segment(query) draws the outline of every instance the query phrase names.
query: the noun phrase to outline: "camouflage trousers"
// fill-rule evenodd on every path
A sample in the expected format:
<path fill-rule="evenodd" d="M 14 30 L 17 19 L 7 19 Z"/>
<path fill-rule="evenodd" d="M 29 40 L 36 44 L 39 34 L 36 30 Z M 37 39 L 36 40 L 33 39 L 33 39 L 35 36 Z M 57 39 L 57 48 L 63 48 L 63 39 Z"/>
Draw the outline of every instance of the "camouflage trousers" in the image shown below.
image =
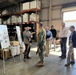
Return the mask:
<path fill-rule="evenodd" d="M 44 59 L 44 52 L 45 48 L 43 47 L 39 47 L 39 55 L 40 61 L 43 61 Z"/>

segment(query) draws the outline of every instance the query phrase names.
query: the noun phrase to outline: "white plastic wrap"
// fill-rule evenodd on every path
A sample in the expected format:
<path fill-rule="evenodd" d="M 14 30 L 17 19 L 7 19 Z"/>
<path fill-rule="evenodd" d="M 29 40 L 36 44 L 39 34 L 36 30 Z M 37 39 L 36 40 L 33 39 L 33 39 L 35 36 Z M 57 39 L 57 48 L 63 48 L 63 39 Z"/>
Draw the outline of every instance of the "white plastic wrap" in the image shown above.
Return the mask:
<path fill-rule="evenodd" d="M 21 53 L 23 53 L 25 50 L 25 45 L 23 41 L 22 44 L 20 46 Z"/>
<path fill-rule="evenodd" d="M 22 21 L 20 16 L 16 18 L 18 19 L 17 20 L 16 19 L 17 23 L 21 23 Z"/>
<path fill-rule="evenodd" d="M 23 10 L 25 10 L 29 9 L 30 5 L 29 7 L 29 2 L 25 2 L 27 3 L 23 3 Z"/>
<path fill-rule="evenodd" d="M 12 19 L 12 23 L 16 23 L 17 21 L 16 15 L 15 17 L 13 14 Z"/>
<path fill-rule="evenodd" d="M 16 46 L 12 46 L 10 47 L 11 53 L 12 56 L 16 56 Z"/>
<path fill-rule="evenodd" d="M 36 8 L 40 9 L 41 8 L 41 4 L 40 1 L 35 2 L 37 1 L 33 1 L 31 2 L 30 3 L 30 9 Z M 36 4 L 37 4 L 37 5 L 36 6 Z"/>
<path fill-rule="evenodd" d="M 33 13 L 30 15 L 30 21 L 36 21 L 36 17 L 37 17 L 37 21 L 39 21 L 39 15 L 37 15 Z"/>
<path fill-rule="evenodd" d="M 20 45 L 16 46 L 16 55 L 19 55 L 20 53 Z"/>
<path fill-rule="evenodd" d="M 7 14 L 8 14 L 8 11 L 7 10 L 3 10 L 2 13 L 2 15 Z"/>
<path fill-rule="evenodd" d="M 10 19 L 11 18 L 7 19 L 7 24 L 10 24 Z"/>
<path fill-rule="evenodd" d="M 28 14 L 24 13 L 26 14 L 23 14 L 23 22 L 28 22 Z"/>
<path fill-rule="evenodd" d="M 20 53 L 20 46 L 19 45 L 17 46 L 12 46 L 10 47 L 11 55 L 14 56 L 21 54 Z"/>

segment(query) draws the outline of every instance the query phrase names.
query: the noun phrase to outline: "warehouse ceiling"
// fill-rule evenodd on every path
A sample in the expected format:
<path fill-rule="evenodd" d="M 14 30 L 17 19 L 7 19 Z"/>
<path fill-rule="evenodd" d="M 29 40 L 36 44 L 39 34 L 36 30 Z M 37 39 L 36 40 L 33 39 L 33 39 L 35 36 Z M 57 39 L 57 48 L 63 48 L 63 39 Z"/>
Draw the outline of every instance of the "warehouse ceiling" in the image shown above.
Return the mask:
<path fill-rule="evenodd" d="M 16 5 L 21 2 L 31 1 L 33 0 L 0 0 L 0 8 L 3 8 L 11 5 L 16 4 Z"/>

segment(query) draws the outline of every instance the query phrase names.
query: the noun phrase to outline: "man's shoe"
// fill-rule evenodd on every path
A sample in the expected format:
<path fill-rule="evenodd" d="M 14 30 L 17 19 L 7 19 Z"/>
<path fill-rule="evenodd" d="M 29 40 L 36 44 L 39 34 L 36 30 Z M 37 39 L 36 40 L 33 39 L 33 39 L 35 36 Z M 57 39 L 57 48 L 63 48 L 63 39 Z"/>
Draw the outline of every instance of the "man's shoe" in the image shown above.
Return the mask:
<path fill-rule="evenodd" d="M 44 62 L 43 61 L 39 61 L 37 64 L 38 67 L 43 67 L 44 66 Z"/>
<path fill-rule="evenodd" d="M 67 57 L 61 57 L 61 59 L 65 59 Z"/>
<path fill-rule="evenodd" d="M 24 58 L 24 62 L 26 62 L 26 60 Z"/>
<path fill-rule="evenodd" d="M 73 65 L 75 64 L 75 61 L 72 61 L 70 62 L 72 66 Z"/>
<path fill-rule="evenodd" d="M 70 66 L 70 63 L 66 64 L 64 65 L 66 66 Z"/>
<path fill-rule="evenodd" d="M 59 56 L 59 58 L 62 58 L 62 56 Z"/>
<path fill-rule="evenodd" d="M 27 57 L 27 59 L 31 59 L 31 57 Z"/>
<path fill-rule="evenodd" d="M 45 54 L 45 57 L 48 57 L 48 54 Z"/>

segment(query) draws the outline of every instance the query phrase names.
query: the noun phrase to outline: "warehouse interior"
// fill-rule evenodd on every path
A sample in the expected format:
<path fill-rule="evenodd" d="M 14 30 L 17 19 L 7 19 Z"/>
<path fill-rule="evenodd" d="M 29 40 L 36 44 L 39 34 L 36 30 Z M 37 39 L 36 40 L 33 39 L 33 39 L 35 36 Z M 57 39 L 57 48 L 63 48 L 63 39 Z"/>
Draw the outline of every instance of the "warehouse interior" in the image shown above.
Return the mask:
<path fill-rule="evenodd" d="M 50 30 L 52 24 L 57 31 L 57 37 L 59 37 L 59 33 L 61 28 L 62 23 L 64 22 L 66 26 L 67 27 L 71 27 L 69 26 L 74 25 L 76 31 L 76 0 L 0 0 L 0 33 L 0 75 L 40 75 L 38 74 L 43 75 L 76 75 L 76 64 L 75 64 L 72 66 L 66 67 L 64 66 L 66 62 L 67 59 L 61 60 L 59 57 L 61 54 L 60 44 L 59 41 L 56 41 L 56 47 L 54 52 L 53 44 L 52 47 L 50 50 L 49 56 L 47 57 L 45 57 L 45 65 L 42 67 L 37 67 L 36 64 L 38 60 L 38 55 L 36 55 L 37 47 L 38 34 L 39 30 L 38 22 L 42 22 L 44 28 L 49 27 Z M 23 42 L 23 38 L 22 36 L 23 32 L 27 26 L 31 28 L 30 30 L 31 32 L 35 32 L 35 34 L 33 34 L 32 41 L 33 41 L 32 44 L 31 51 L 30 53 L 31 59 L 26 62 L 23 61 L 23 54 L 21 50 L 20 49 L 20 43 L 21 43 L 21 46 L 23 46 L 23 43 L 20 42 L 18 41 L 21 41 L 20 39 L 22 39 L 22 41 Z M 5 45 L 7 47 L 7 44 L 5 44 L 1 47 L 1 39 L 2 39 L 1 35 L 3 31 L 7 32 L 8 33 L 9 39 L 7 39 L 10 43 L 9 45 L 10 49 L 8 48 L 2 48 Z M 5 24 L 7 27 L 7 31 L 2 28 Z M 75 62 L 76 60 L 76 52 L 74 49 L 75 57 Z M 67 49 L 68 51 L 68 48 Z"/>

